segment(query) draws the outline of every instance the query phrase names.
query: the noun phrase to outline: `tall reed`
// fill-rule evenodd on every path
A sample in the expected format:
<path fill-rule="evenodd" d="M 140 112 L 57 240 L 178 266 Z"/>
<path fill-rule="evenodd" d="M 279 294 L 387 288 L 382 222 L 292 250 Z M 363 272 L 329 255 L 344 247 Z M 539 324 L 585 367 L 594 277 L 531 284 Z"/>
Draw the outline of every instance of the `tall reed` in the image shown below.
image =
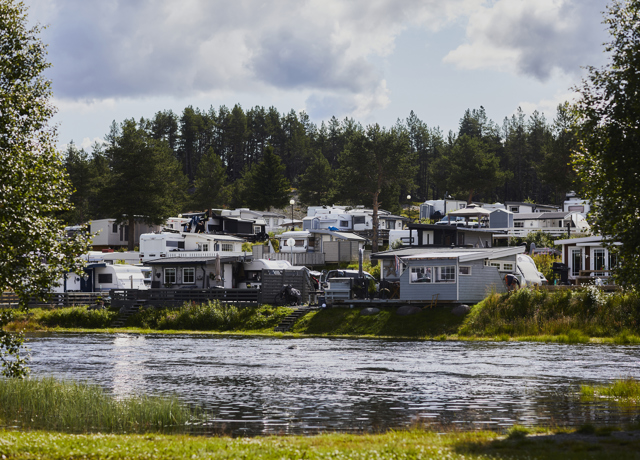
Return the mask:
<path fill-rule="evenodd" d="M 34 378 L 32 379 L 0 379 L 0 425 L 71 432 L 135 432 L 164 431 L 183 427 L 191 420 L 197 417 L 197 413 L 180 403 L 176 397 L 134 396 L 119 400 L 108 394 L 99 386 L 90 384 L 57 380 L 53 378 Z"/>
<path fill-rule="evenodd" d="M 490 294 L 484 301 L 473 307 L 459 331 L 460 335 L 494 336 L 505 334 L 520 336 L 553 335 L 575 335 L 576 331 L 592 337 L 613 337 L 640 333 L 640 298 L 635 291 L 604 293 L 595 286 L 591 286 L 579 291 L 564 290 L 552 292 L 542 289 L 522 289 L 509 294 Z"/>

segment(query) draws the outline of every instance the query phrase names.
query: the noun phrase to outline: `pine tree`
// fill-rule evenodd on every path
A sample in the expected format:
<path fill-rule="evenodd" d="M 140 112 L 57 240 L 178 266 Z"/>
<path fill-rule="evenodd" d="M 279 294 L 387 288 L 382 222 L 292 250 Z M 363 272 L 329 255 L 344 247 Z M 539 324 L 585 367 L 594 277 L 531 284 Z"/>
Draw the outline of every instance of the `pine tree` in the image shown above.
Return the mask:
<path fill-rule="evenodd" d="M 247 202 L 251 208 L 259 210 L 267 210 L 272 207 L 277 208 L 281 208 L 288 205 L 290 193 L 290 183 L 285 177 L 285 167 L 280 159 L 274 152 L 274 150 L 270 145 L 265 151 L 263 161 L 259 163 L 246 173 L 244 179 L 247 192 Z"/>

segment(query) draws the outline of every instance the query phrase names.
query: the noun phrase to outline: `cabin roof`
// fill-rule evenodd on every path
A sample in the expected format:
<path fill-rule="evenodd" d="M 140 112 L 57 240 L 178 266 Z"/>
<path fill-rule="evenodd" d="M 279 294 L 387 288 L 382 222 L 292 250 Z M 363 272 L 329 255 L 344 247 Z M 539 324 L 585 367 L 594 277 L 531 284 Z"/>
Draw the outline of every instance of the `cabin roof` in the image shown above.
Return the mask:
<path fill-rule="evenodd" d="M 144 262 L 145 265 L 201 265 L 214 264 L 216 260 L 216 256 L 192 256 L 190 257 L 166 257 L 149 260 Z M 247 258 L 250 260 L 252 256 L 250 255 L 245 256 L 220 256 L 221 263 L 239 262 Z"/>
<path fill-rule="evenodd" d="M 371 259 L 392 259 L 397 257 L 403 260 L 438 259 L 460 259 L 460 261 L 482 259 L 494 259 L 522 253 L 527 249 L 523 246 L 513 246 L 509 247 L 487 248 L 463 248 L 457 247 L 449 249 L 438 247 L 431 248 L 427 247 L 404 248 L 400 249 L 381 252 L 371 255 Z"/>

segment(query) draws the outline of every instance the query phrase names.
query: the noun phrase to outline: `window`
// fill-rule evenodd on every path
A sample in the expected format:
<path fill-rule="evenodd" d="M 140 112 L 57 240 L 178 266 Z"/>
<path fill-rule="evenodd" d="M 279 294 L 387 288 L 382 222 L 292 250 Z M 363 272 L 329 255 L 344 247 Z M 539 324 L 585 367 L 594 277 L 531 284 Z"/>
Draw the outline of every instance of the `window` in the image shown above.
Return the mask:
<path fill-rule="evenodd" d="M 596 270 L 604 270 L 606 269 L 605 262 L 606 258 L 605 257 L 605 249 L 594 249 L 593 254 L 594 261 L 593 264 L 593 269 Z"/>
<path fill-rule="evenodd" d="M 387 223 L 386 228 L 390 230 L 395 228 L 395 221 L 387 220 Z"/>
<path fill-rule="evenodd" d="M 491 262 L 490 261 L 489 266 L 498 268 L 499 271 L 501 267 L 501 264 L 497 262 Z"/>
<path fill-rule="evenodd" d="M 304 247 L 305 240 L 301 239 L 296 239 L 295 242 L 295 246 L 298 247 Z"/>
<path fill-rule="evenodd" d="M 224 252 L 232 252 L 233 250 L 233 244 L 231 243 L 222 243 L 221 246 L 221 250 Z"/>
<path fill-rule="evenodd" d="M 524 227 L 524 226 L 523 222 L 514 222 L 514 227 Z"/>
<path fill-rule="evenodd" d="M 455 266 L 445 266 L 443 267 L 436 267 L 436 282 L 456 282 L 455 273 Z"/>
<path fill-rule="evenodd" d="M 506 271 L 513 271 L 513 264 L 511 263 L 504 263 L 503 266 L 503 270 Z"/>
<path fill-rule="evenodd" d="M 582 266 L 581 261 L 582 257 L 581 253 L 581 249 L 572 249 L 571 252 L 571 275 L 574 276 L 578 276 Z"/>
<path fill-rule="evenodd" d="M 365 216 L 354 216 L 353 219 L 353 223 L 354 225 L 359 224 L 365 224 Z"/>
<path fill-rule="evenodd" d="M 344 220 L 342 220 L 341 219 L 339 227 L 340 226 L 341 227 L 348 227 L 349 225 L 348 221 Z"/>
<path fill-rule="evenodd" d="M 509 208 L 510 212 L 514 213 L 518 213 L 519 211 L 519 207 L 517 206 L 513 206 Z"/>
<path fill-rule="evenodd" d="M 261 227 L 259 226 L 254 226 L 254 234 L 260 234 L 261 232 Z"/>
<path fill-rule="evenodd" d="M 175 284 L 176 282 L 176 269 L 174 268 L 165 268 L 164 271 L 164 284 Z"/>
<path fill-rule="evenodd" d="M 112 226 L 112 233 L 117 234 L 118 232 L 118 225 L 117 223 L 113 223 Z"/>
<path fill-rule="evenodd" d="M 459 269 L 459 275 L 463 275 L 466 276 L 471 275 L 471 267 L 469 266 L 460 266 Z"/>
<path fill-rule="evenodd" d="M 98 284 L 111 284 L 112 282 L 112 274 L 98 274 Z"/>
<path fill-rule="evenodd" d="M 209 251 L 209 244 L 207 243 L 203 243 L 202 246 L 202 251 Z"/>
<path fill-rule="evenodd" d="M 184 241 L 167 241 L 166 244 L 167 247 L 171 247 L 180 249 L 184 249 L 185 245 Z"/>
<path fill-rule="evenodd" d="M 195 282 L 195 268 L 193 267 L 187 267 L 182 269 L 183 283 L 186 284 L 194 284 Z"/>
<path fill-rule="evenodd" d="M 410 283 L 428 283 L 432 282 L 432 267 L 412 267 L 410 274 Z"/>

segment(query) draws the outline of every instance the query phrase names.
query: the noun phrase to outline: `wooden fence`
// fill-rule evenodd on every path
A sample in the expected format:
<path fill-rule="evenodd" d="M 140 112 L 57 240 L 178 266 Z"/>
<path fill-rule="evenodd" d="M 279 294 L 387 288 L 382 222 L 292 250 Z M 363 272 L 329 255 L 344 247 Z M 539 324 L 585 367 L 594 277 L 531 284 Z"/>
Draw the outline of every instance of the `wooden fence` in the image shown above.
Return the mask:
<path fill-rule="evenodd" d="M 281 270 L 280 273 L 270 274 L 268 270 L 262 270 L 262 303 L 269 304 L 274 304 L 275 297 L 280 291 L 284 285 L 290 285 L 301 292 L 302 298 L 302 303 L 306 303 L 310 300 L 309 296 L 315 293 L 313 285 L 306 270 Z"/>
<path fill-rule="evenodd" d="M 260 302 L 260 290 L 256 289 L 232 289 L 216 288 L 214 289 L 152 289 L 148 290 L 124 289 L 111 290 L 110 294 L 112 306 L 118 308 L 135 304 L 142 304 L 160 307 L 164 306 L 169 307 L 177 307 L 187 302 L 203 303 L 212 300 L 218 300 L 223 303 L 232 303 L 236 305 L 247 306 L 257 306 Z"/>
<path fill-rule="evenodd" d="M 68 292 L 66 293 L 48 293 L 44 294 L 44 300 L 38 300 L 32 296 L 28 304 L 29 308 L 42 307 L 64 307 L 95 304 L 99 298 L 104 299 L 109 295 L 108 292 Z M 13 293 L 0 293 L 0 308 L 17 308 L 19 305 L 19 298 L 17 294 Z"/>

